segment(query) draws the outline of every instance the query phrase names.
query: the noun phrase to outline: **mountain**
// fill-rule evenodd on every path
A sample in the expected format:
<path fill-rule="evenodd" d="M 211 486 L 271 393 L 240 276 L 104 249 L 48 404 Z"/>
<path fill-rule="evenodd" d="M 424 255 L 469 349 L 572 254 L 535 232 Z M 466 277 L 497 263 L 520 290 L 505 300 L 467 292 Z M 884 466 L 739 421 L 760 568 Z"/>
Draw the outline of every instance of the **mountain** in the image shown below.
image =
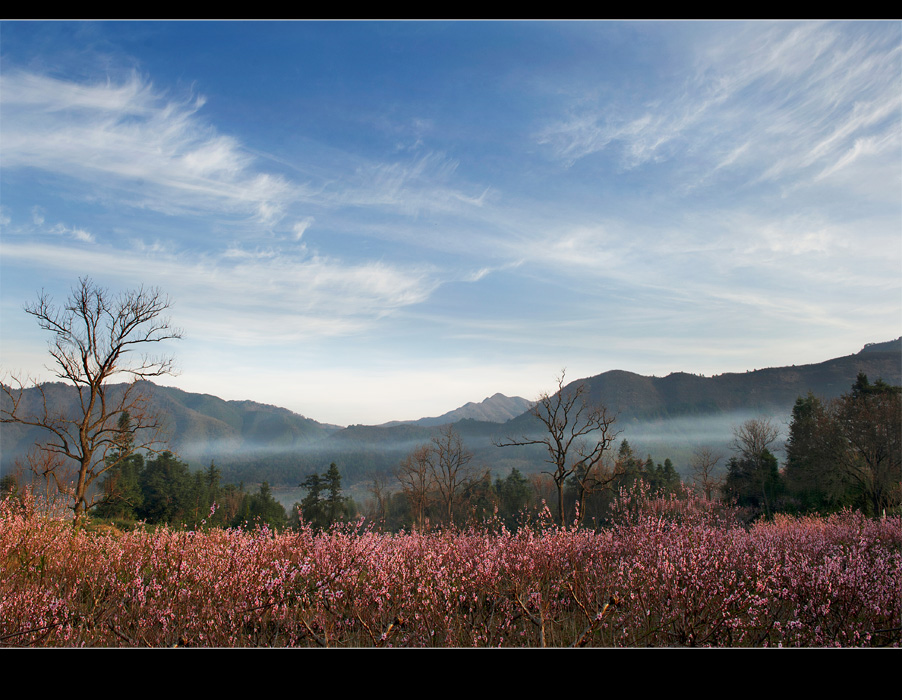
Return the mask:
<path fill-rule="evenodd" d="M 212 460 L 228 463 L 233 455 L 261 455 L 293 452 L 321 440 L 339 428 L 312 420 L 283 408 L 249 401 L 227 401 L 211 395 L 186 392 L 172 387 L 159 386 L 147 381 L 140 381 L 137 389 L 146 400 L 150 411 L 164 418 L 165 433 L 169 436 L 168 446 L 181 457 L 197 465 L 208 463 Z M 40 430 L 16 424 L 2 424 L 2 463 L 5 468 L 17 457 L 48 436 Z M 44 392 L 51 412 L 63 415 L 78 415 L 78 395 L 73 386 L 57 382 L 44 385 Z M 41 394 L 35 387 L 25 391 L 22 398 L 22 415 L 35 414 L 40 410 Z M 126 389 L 126 384 L 110 385 L 110 396 L 114 401 Z M 9 398 L 2 394 L 3 408 L 7 407 Z"/>
<path fill-rule="evenodd" d="M 796 398 L 811 392 L 822 399 L 833 399 L 849 391 L 859 372 L 863 372 L 873 381 L 880 378 L 893 385 L 902 385 L 902 337 L 893 341 L 869 344 L 855 354 L 815 364 L 751 370 L 743 373 L 728 373 L 707 377 L 680 372 L 671 373 L 665 377 L 649 377 L 621 370 L 614 370 L 568 383 L 569 389 L 584 382 L 589 400 L 601 403 L 618 416 L 621 424 L 639 421 L 664 420 L 682 417 L 723 414 L 738 411 L 751 411 L 763 413 L 790 412 Z M 515 431 L 531 423 L 532 417 L 528 413 L 515 418 L 510 427 Z"/>
<path fill-rule="evenodd" d="M 650 452 L 659 460 L 670 456 L 679 467 L 685 467 L 694 448 L 704 444 L 728 454 L 733 427 L 753 417 L 768 416 L 785 429 L 796 399 L 810 392 L 827 400 L 848 392 L 861 371 L 873 381 L 880 378 L 891 384 L 902 385 L 902 338 L 885 343 L 868 344 L 857 354 L 809 365 L 772 368 L 706 377 L 679 372 L 663 377 L 648 377 L 618 369 L 568 383 L 567 388 L 585 382 L 589 399 L 604 404 L 617 418 L 618 441 L 625 438 L 642 454 Z M 371 469 L 389 469 L 415 446 L 429 441 L 433 433 L 429 425 L 410 423 L 378 426 L 352 426 L 331 435 L 325 443 L 344 463 L 359 464 L 365 459 Z M 479 462 L 489 466 L 500 476 L 515 466 L 524 473 L 536 469 L 546 455 L 541 450 L 501 449 L 494 446 L 501 439 L 535 434 L 544 428 L 529 410 L 502 424 L 467 418 L 453 424 Z"/>
<path fill-rule="evenodd" d="M 391 427 L 404 424 L 412 424 L 427 427 L 439 426 L 458 422 L 465 419 L 494 423 L 503 423 L 528 411 L 534 403 L 522 397 L 510 397 L 497 393 L 479 403 L 469 402 L 458 408 L 436 417 L 430 417 L 407 421 L 394 421 L 383 424 L 378 427 Z"/>
<path fill-rule="evenodd" d="M 866 353 L 894 353 L 898 354 L 902 353 L 902 337 L 895 340 L 878 343 L 867 343 L 859 354 Z"/>
<path fill-rule="evenodd" d="M 231 480 L 296 485 L 303 476 L 336 461 L 349 483 L 370 479 L 375 470 L 391 471 L 412 447 L 430 441 L 435 426 L 452 422 L 480 463 L 499 471 L 515 466 L 525 471 L 542 462 L 543 454 L 493 447 L 498 438 L 531 434 L 542 428 L 522 398 L 496 394 L 478 403 L 470 403 L 437 417 L 380 426 L 350 426 L 346 428 L 323 424 L 279 407 L 248 401 L 226 401 L 218 397 L 140 382 L 151 410 L 166 417 L 171 449 L 197 469 L 214 460 Z M 902 385 L 902 338 L 890 342 L 868 344 L 856 354 L 809 365 L 771 368 L 707 377 L 678 372 L 662 377 L 649 377 L 617 369 L 567 384 L 586 383 L 588 399 L 603 403 L 616 417 L 621 436 L 660 459 L 671 456 L 676 463 L 696 445 L 711 444 L 725 448 L 731 436 L 731 427 L 762 413 L 785 422 L 797 397 L 811 393 L 828 400 L 849 391 L 859 372 L 894 385 Z M 4 472 L 37 441 L 47 439 L 41 431 L 14 424 L 0 424 L 0 464 Z M 50 410 L 66 415 L 77 414 L 77 395 L 73 387 L 58 382 L 43 386 Z M 39 409 L 41 396 L 37 389 L 28 389 L 22 399 L 25 412 Z M 5 409 L 10 399 L 0 393 L 0 401 Z M 125 385 L 113 385 L 113 392 L 124 391 Z"/>

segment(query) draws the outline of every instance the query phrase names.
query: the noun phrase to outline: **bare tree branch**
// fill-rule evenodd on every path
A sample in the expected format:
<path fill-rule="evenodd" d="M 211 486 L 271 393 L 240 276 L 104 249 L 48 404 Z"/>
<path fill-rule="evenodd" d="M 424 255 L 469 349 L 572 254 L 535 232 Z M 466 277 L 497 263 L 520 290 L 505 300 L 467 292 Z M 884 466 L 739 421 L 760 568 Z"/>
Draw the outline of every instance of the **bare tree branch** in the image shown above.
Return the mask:
<path fill-rule="evenodd" d="M 776 468 L 776 462 L 770 453 L 770 448 L 779 436 L 779 428 L 769 417 L 749 420 L 733 428 L 734 439 L 731 444 L 731 448 L 742 456 L 741 462 L 748 465 L 749 472 L 747 476 L 754 488 L 760 491 L 765 514 L 769 518 L 772 512 L 773 491 L 779 478 Z M 768 459 L 773 460 L 773 467 L 768 468 Z M 730 476 L 725 483 L 730 484 Z"/>
<path fill-rule="evenodd" d="M 564 508 L 564 485 L 568 478 L 576 474 L 581 498 L 599 485 L 609 484 L 616 477 L 604 470 L 603 457 L 619 433 L 613 427 L 617 417 L 608 414 L 605 406 L 586 402 L 587 386 L 581 383 L 575 386 L 564 387 L 565 371 L 557 379 L 558 391 L 551 395 L 544 393 L 538 399 L 531 412 L 545 427 L 547 433 L 540 437 L 523 436 L 519 439 L 509 438 L 494 444 L 501 447 L 514 446 L 543 445 L 548 454 L 545 462 L 551 465 L 551 470 L 545 472 L 553 478 L 558 494 L 558 505 L 561 525 L 566 525 L 566 516 Z"/>
<path fill-rule="evenodd" d="M 693 474 L 693 479 L 702 491 L 707 500 L 712 500 L 714 494 L 721 486 L 723 482 L 723 476 L 715 476 L 716 465 L 724 456 L 720 453 L 714 451 L 710 446 L 698 447 L 694 452 L 690 462 L 690 466 Z"/>
<path fill-rule="evenodd" d="M 458 497 L 469 482 L 472 475 L 469 465 L 473 457 L 472 453 L 465 449 L 460 435 L 449 425 L 443 428 L 437 436 L 433 438 L 431 448 L 428 452 L 427 463 L 430 469 L 433 483 L 438 489 L 444 508 L 448 524 L 453 523 L 454 506 Z"/>
<path fill-rule="evenodd" d="M 161 422 L 147 410 L 147 400 L 137 380 L 174 373 L 173 358 L 142 355 L 138 362 L 129 362 L 129 353 L 140 346 L 182 338 L 182 332 L 161 316 L 172 304 L 157 288 L 131 290 L 114 296 L 86 277 L 81 278 L 63 307 L 56 306 L 49 295 L 42 292 L 35 303 L 25 305 L 25 311 L 36 318 L 40 328 L 53 334 L 48 348 L 55 365 L 47 368 L 57 377 L 73 385 L 77 389 L 80 409 L 77 415 L 67 416 L 51 411 L 45 385 L 31 382 L 41 395 L 41 409 L 27 411 L 22 403 L 28 388 L 20 379 L 12 378 L 15 386 L 3 384 L 4 405 L 0 410 L 0 421 L 40 428 L 50 435 L 41 449 L 77 463 L 75 482 L 72 487 L 72 509 L 77 524 L 93 504 L 90 487 L 100 476 L 120 463 L 135 450 L 155 448 L 161 441 Z M 123 390 L 110 387 L 110 380 L 120 374 L 130 375 L 133 381 Z M 124 444 L 130 445 L 128 452 L 121 449 Z"/>
<path fill-rule="evenodd" d="M 432 486 L 432 475 L 428 464 L 430 448 L 427 444 L 418 447 L 408 454 L 398 467 L 396 474 L 413 513 L 413 529 L 421 532 L 425 526 L 425 516 L 429 503 Z"/>

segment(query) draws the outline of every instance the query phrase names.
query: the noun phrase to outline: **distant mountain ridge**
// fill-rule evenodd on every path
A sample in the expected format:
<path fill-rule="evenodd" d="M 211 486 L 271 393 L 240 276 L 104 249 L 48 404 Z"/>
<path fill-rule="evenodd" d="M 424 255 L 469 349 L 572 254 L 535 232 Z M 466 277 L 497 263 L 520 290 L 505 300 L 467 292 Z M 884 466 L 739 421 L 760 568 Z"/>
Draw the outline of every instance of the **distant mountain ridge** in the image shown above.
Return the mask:
<path fill-rule="evenodd" d="M 458 422 L 465 419 L 494 423 L 503 423 L 522 414 L 530 409 L 534 402 L 521 397 L 509 397 L 499 392 L 478 403 L 470 402 L 458 408 L 436 417 L 429 417 L 406 421 L 391 421 L 378 427 L 391 427 L 404 424 L 412 424 L 427 427 L 439 426 Z"/>
<path fill-rule="evenodd" d="M 601 403 L 618 416 L 621 422 L 632 420 L 657 420 L 685 416 L 724 413 L 739 410 L 755 410 L 766 412 L 776 409 L 788 412 L 797 398 L 810 392 L 823 399 L 835 398 L 849 391 L 859 372 L 863 372 L 873 381 L 880 378 L 893 385 L 902 385 L 902 337 L 892 341 L 868 344 L 858 353 L 815 364 L 750 370 L 743 373 L 726 373 L 709 377 L 678 372 L 662 377 L 649 377 L 621 370 L 612 370 L 596 376 L 567 383 L 569 388 L 585 383 L 589 399 Z M 515 419 L 519 425 L 531 419 L 528 414 Z"/>
<path fill-rule="evenodd" d="M 184 458 L 193 461 L 219 459 L 221 454 L 289 452 L 325 438 L 340 427 L 320 423 L 282 408 L 246 400 L 227 401 L 212 395 L 187 392 L 173 387 L 160 386 L 148 381 L 140 381 L 138 390 L 148 401 L 150 410 L 163 417 L 170 447 Z M 41 430 L 15 424 L 2 424 L 2 465 L 7 466 L 13 455 L 18 456 L 48 437 Z M 52 412 L 64 415 L 76 415 L 78 408 L 78 396 L 72 385 L 56 382 L 43 385 Z M 36 413 L 40 407 L 40 392 L 34 388 L 26 390 L 22 403 L 23 415 Z M 110 385 L 111 397 L 121 395 L 127 384 Z M 0 399 L 5 407 L 9 399 L 3 394 Z"/>
<path fill-rule="evenodd" d="M 867 343 L 859 353 L 859 354 L 871 352 L 881 352 L 895 353 L 899 354 L 902 353 L 902 337 L 895 340 L 877 343 Z"/>
<path fill-rule="evenodd" d="M 489 451 L 494 437 L 532 433 L 541 428 L 530 412 L 527 399 L 496 394 L 478 403 L 471 402 L 441 416 L 378 426 L 337 426 L 320 423 L 283 408 L 250 401 L 227 401 L 214 396 L 141 382 L 152 409 L 167 418 L 170 448 L 197 468 L 214 459 L 219 464 L 248 465 L 279 465 L 280 474 L 291 473 L 288 482 L 312 463 L 340 459 L 344 468 L 368 469 L 367 464 L 395 465 L 399 454 L 430 439 L 435 426 L 452 422 L 469 444 Z M 567 384 L 586 383 L 590 400 L 599 401 L 618 417 L 617 426 L 630 434 L 643 425 L 666 423 L 672 430 L 682 431 L 698 419 L 720 416 L 725 425 L 741 412 L 786 416 L 797 398 L 810 392 L 828 400 L 849 391 L 859 372 L 895 385 L 902 385 L 902 338 L 893 341 L 869 344 L 856 354 L 809 365 L 771 368 L 706 377 L 679 372 L 663 377 L 648 377 L 617 369 Z M 39 430 L 15 424 L 0 424 L 0 457 L 4 471 L 36 443 L 48 437 Z M 75 388 L 58 382 L 43 386 L 52 411 L 74 415 L 78 404 Z M 29 388 L 23 398 L 23 408 L 34 411 L 39 407 L 40 391 Z M 111 390 L 122 391 L 126 385 L 111 386 Z M 0 399 L 7 405 L 5 394 Z"/>

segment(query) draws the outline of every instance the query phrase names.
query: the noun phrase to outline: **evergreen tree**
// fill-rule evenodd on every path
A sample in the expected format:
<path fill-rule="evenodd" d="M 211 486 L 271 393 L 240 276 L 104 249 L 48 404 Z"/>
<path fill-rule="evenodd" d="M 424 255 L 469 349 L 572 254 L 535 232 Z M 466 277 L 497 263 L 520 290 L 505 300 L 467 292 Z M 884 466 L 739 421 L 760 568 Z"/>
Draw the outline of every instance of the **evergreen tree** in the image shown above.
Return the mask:
<path fill-rule="evenodd" d="M 665 458 L 663 466 L 663 472 L 661 477 L 662 487 L 666 493 L 670 494 L 679 492 L 681 485 L 681 479 L 679 474 L 676 470 L 670 458 Z"/>
<path fill-rule="evenodd" d="M 518 469 L 512 468 L 511 472 L 504 480 L 498 479 L 495 486 L 499 499 L 499 515 L 508 527 L 513 527 L 526 509 L 533 503 L 533 490 L 529 481 Z"/>
<path fill-rule="evenodd" d="M 141 475 L 140 483 L 143 494 L 143 503 L 137 510 L 139 517 L 152 523 L 174 523 L 189 514 L 194 501 L 192 494 L 194 481 L 191 476 L 188 465 L 178 459 L 170 451 L 165 451 L 154 459 L 148 461 Z"/>
<path fill-rule="evenodd" d="M 144 462 L 142 454 L 133 454 L 134 444 L 134 435 L 131 429 L 131 420 L 129 412 L 125 411 L 120 416 L 117 423 L 118 433 L 115 440 L 115 447 L 106 458 L 108 468 L 101 483 L 103 497 L 93 511 L 96 516 L 108 518 L 136 519 L 143 504 L 143 495 L 140 483 Z"/>
<path fill-rule="evenodd" d="M 336 464 L 332 462 L 328 471 L 322 477 L 328 495 L 325 500 L 324 508 L 328 524 L 336 523 L 343 518 L 346 514 L 345 500 L 342 496 L 341 483 L 341 476 Z"/>
<path fill-rule="evenodd" d="M 105 474 L 102 484 L 103 498 L 93 510 L 94 516 L 106 518 L 119 518 L 129 520 L 136 520 L 143 508 L 144 498 L 141 482 L 144 465 L 144 457 L 140 454 L 133 454 L 122 459 Z"/>
<path fill-rule="evenodd" d="M 632 489 L 636 482 L 641 479 L 642 469 L 643 465 L 637 457 L 626 439 L 623 439 L 620 444 L 616 460 L 616 470 L 619 475 L 616 484 L 617 489 L 623 488 Z"/>
<path fill-rule="evenodd" d="M 766 448 L 754 458 L 742 456 L 729 458 L 728 469 L 724 488 L 726 497 L 735 500 L 737 505 L 751 509 L 756 513 L 762 513 L 769 517 L 773 514 L 775 505 L 782 490 L 782 483 L 779 472 L 777 458 Z"/>
<path fill-rule="evenodd" d="M 219 494 L 221 486 L 221 470 L 215 466 L 215 462 L 211 461 L 210 465 L 204 473 L 204 484 L 206 488 L 209 501 L 212 503 Z"/>
<path fill-rule="evenodd" d="M 483 523 L 493 517 L 498 507 L 499 497 L 492 483 L 489 470 L 485 470 L 481 477 L 470 478 L 464 485 L 460 501 L 461 506 L 465 505 L 471 519 L 474 523 Z"/>
<path fill-rule="evenodd" d="M 273 497 L 271 489 L 268 483 L 264 481 L 260 486 L 258 493 L 254 494 L 247 494 L 244 499 L 240 510 L 233 524 L 239 527 L 246 525 L 250 526 L 267 525 L 275 530 L 279 530 L 285 527 L 288 519 L 284 507 Z"/>
<path fill-rule="evenodd" d="M 327 525 L 323 502 L 320 495 L 324 486 L 322 477 L 318 474 L 314 473 L 307 476 L 304 481 L 299 486 L 308 490 L 300 505 L 300 512 L 303 520 L 318 529 L 322 529 Z"/>
<path fill-rule="evenodd" d="M 804 512 L 813 511 L 825 512 L 851 505 L 841 478 L 838 461 L 844 447 L 839 431 L 831 427 L 827 407 L 822 401 L 809 392 L 805 398 L 799 397 L 793 408 L 786 448 L 784 476 L 789 497 L 798 509 Z"/>
<path fill-rule="evenodd" d="M 902 503 L 902 387 L 891 386 L 879 379 L 872 385 L 864 373 L 859 373 L 849 392 L 838 399 L 825 404 L 811 394 L 796 401 L 787 445 L 786 476 L 789 491 L 797 507 L 802 510 L 830 511 L 853 505 L 871 515 L 878 515 Z"/>

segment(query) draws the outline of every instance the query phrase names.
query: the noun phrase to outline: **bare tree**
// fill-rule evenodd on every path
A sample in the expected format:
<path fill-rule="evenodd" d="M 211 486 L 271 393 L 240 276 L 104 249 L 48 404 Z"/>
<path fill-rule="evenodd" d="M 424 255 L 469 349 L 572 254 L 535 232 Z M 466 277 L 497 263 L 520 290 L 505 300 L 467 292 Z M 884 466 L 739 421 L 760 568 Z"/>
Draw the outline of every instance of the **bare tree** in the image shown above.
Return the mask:
<path fill-rule="evenodd" d="M 395 472 L 412 512 L 414 530 L 422 531 L 425 526 L 425 518 L 430 499 L 430 491 L 432 487 L 432 474 L 429 467 L 430 449 L 429 445 L 423 445 L 414 449 L 401 463 Z"/>
<path fill-rule="evenodd" d="M 740 455 L 740 460 L 730 460 L 730 471 L 725 482 L 734 493 L 744 481 L 749 489 L 760 493 L 765 515 L 770 518 L 772 506 L 780 480 L 776 459 L 770 452 L 770 448 L 779 436 L 779 429 L 770 418 L 751 419 L 740 425 L 733 428 L 734 439 L 730 447 Z"/>
<path fill-rule="evenodd" d="M 66 497 L 71 497 L 74 493 L 74 471 L 59 454 L 35 446 L 25 457 L 25 465 L 31 474 L 32 487 L 36 495 L 40 493 L 45 503 L 49 504 L 59 494 Z M 15 465 L 18 472 L 23 474 L 26 470 L 20 460 L 16 458 Z"/>
<path fill-rule="evenodd" d="M 723 457 L 721 453 L 715 451 L 710 447 L 704 446 L 696 449 L 693 454 L 690 463 L 694 481 L 702 491 L 707 500 L 712 500 L 714 493 L 722 486 L 723 476 L 717 477 L 715 473 L 716 466 Z"/>
<path fill-rule="evenodd" d="M 428 444 L 417 446 L 401 463 L 396 474 L 412 511 L 414 528 L 422 530 L 425 525 L 425 515 L 430 505 L 440 504 L 447 523 L 453 523 L 455 509 L 473 482 L 473 472 L 470 463 L 473 456 L 464 446 L 460 435 L 448 424 Z"/>
<path fill-rule="evenodd" d="M 449 424 L 441 429 L 440 433 L 432 439 L 432 443 L 428 452 L 427 463 L 431 472 L 432 481 L 438 491 L 448 523 L 453 523 L 454 506 L 462 492 L 469 484 L 472 474 L 469 466 L 473 457 L 472 453 L 465 449 L 461 437 Z"/>
<path fill-rule="evenodd" d="M 130 364 L 130 354 L 151 344 L 181 338 L 181 333 L 162 315 L 172 304 L 157 288 L 131 290 L 115 296 L 86 277 L 80 279 L 64 306 L 55 305 L 50 296 L 42 292 L 36 303 L 25 305 L 25 311 L 36 318 L 40 327 L 53 335 L 48 349 L 55 364 L 48 369 L 57 377 L 76 386 L 79 400 L 77 415 L 65 416 L 49 404 L 44 384 L 34 383 L 41 398 L 41 408 L 26 412 L 23 400 L 26 392 L 26 383 L 14 377 L 14 387 L 3 384 L 4 404 L 0 412 L 0 421 L 39 428 L 49 433 L 49 440 L 40 448 L 75 463 L 75 475 L 71 493 L 74 521 L 77 525 L 92 505 L 91 486 L 102 475 L 139 449 L 151 449 L 160 443 L 160 420 L 148 412 L 145 399 L 138 388 L 137 380 L 174 373 L 173 360 L 168 357 L 153 357 L 143 354 Z M 132 380 L 125 389 L 111 387 L 109 380 L 121 374 L 129 375 Z M 122 414 L 128 414 L 128 420 L 120 421 Z"/>
<path fill-rule="evenodd" d="M 757 419 L 751 419 L 740 425 L 733 428 L 734 438 L 730 446 L 745 458 L 753 461 L 759 458 L 779 437 L 779 428 L 769 418 L 761 418 Z"/>
<path fill-rule="evenodd" d="M 388 490 L 387 479 L 385 474 L 378 473 L 373 475 L 372 481 L 367 490 L 373 497 L 372 507 L 369 510 L 369 516 L 379 523 L 379 530 L 383 529 L 388 511 L 388 504 L 392 493 Z"/>
<path fill-rule="evenodd" d="M 617 417 L 608 414 L 605 405 L 587 403 L 587 386 L 582 383 L 564 388 L 565 373 L 562 369 L 558 382 L 558 391 L 552 395 L 545 393 L 540 396 L 531 412 L 545 427 L 547 434 L 539 437 L 524 436 L 519 439 L 509 438 L 495 444 L 501 447 L 512 446 L 543 445 L 549 454 L 545 461 L 551 465 L 551 470 L 542 473 L 550 474 L 557 490 L 559 514 L 561 525 L 566 525 L 566 516 L 564 508 L 564 486 L 568 478 L 575 475 L 578 481 L 578 490 L 583 499 L 588 492 L 609 485 L 617 475 L 604 467 L 603 457 L 619 433 L 613 427 Z"/>

